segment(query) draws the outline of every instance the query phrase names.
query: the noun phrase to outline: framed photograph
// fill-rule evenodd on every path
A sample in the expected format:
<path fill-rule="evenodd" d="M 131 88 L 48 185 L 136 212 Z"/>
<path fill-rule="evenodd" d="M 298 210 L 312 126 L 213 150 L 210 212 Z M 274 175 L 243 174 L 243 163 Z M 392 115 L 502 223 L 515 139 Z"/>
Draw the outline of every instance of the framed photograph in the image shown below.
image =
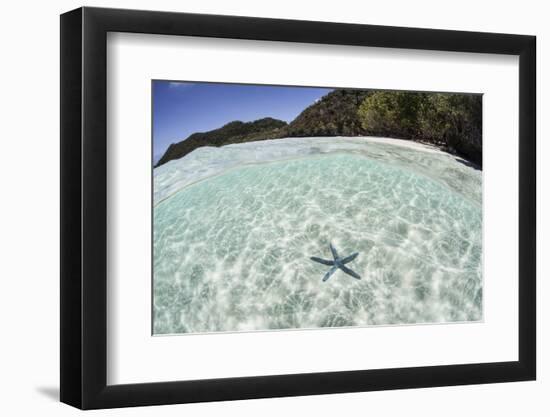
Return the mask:
<path fill-rule="evenodd" d="M 61 401 L 85 409 L 535 380 L 536 371 L 535 37 L 530 36 L 84 7 L 61 15 Z"/>

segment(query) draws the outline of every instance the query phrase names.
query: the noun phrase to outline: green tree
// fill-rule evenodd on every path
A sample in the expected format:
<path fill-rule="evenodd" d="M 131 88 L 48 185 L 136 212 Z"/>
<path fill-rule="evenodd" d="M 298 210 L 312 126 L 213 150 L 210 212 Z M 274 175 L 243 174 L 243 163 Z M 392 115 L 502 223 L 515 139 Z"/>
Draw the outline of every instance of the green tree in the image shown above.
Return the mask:
<path fill-rule="evenodd" d="M 420 116 L 427 94 L 419 93 L 380 91 L 376 91 L 367 97 L 359 106 L 358 113 L 362 126 L 369 134 L 391 136 L 391 137 L 414 138 L 418 137 L 420 133 Z"/>

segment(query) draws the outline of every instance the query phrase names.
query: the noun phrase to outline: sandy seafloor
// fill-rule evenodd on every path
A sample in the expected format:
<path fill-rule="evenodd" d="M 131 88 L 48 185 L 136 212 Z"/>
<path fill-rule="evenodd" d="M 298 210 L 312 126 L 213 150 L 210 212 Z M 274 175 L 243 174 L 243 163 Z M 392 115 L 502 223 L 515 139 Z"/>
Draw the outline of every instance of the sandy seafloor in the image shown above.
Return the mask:
<path fill-rule="evenodd" d="M 456 157 L 429 146 L 408 141 L 382 138 L 317 137 L 280 139 L 197 149 L 184 157 L 154 169 L 153 256 L 153 332 L 157 334 L 383 325 L 477 321 L 482 320 L 482 172 L 471 167 Z M 331 259 L 329 241 L 345 256 L 357 251 L 360 255 L 348 266 L 363 277 L 359 281 L 338 270 L 326 283 L 321 281 L 329 267 L 310 261 L 311 256 Z"/>

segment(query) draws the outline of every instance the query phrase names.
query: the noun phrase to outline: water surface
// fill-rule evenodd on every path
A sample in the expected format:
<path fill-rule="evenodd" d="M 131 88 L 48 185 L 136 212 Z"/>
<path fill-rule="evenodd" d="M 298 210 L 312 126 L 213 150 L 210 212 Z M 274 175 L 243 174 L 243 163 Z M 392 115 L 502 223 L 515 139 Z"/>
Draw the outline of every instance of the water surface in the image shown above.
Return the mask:
<path fill-rule="evenodd" d="M 364 138 L 301 138 L 258 142 L 215 148 L 200 148 L 185 157 L 156 168 L 154 174 L 154 245 L 153 302 L 155 334 L 306 328 L 476 321 L 482 319 L 482 230 L 481 173 L 448 154 L 424 146 L 401 146 L 400 142 L 368 140 Z M 310 255 L 330 259 L 329 241 L 344 255 L 359 251 L 360 255 L 348 266 L 363 277 L 358 281 L 338 270 L 327 282 L 320 282 L 328 267 L 310 261 Z"/>

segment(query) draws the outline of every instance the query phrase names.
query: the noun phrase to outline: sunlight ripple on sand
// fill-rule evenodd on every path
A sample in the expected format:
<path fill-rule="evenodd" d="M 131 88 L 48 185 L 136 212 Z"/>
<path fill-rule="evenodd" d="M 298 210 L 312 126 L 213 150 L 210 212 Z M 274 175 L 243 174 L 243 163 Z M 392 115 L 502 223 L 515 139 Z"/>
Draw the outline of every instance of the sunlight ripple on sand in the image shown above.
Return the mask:
<path fill-rule="evenodd" d="M 474 321 L 482 320 L 482 174 L 455 157 L 427 146 L 405 141 L 365 138 L 298 138 L 246 143 L 218 148 L 204 147 L 154 170 L 154 334 L 280 329 Z M 310 256 L 330 258 L 329 241 L 344 254 L 361 253 L 349 266 L 364 278 L 358 281 L 338 271 L 325 284 L 321 280 L 327 268 L 309 260 Z"/>

